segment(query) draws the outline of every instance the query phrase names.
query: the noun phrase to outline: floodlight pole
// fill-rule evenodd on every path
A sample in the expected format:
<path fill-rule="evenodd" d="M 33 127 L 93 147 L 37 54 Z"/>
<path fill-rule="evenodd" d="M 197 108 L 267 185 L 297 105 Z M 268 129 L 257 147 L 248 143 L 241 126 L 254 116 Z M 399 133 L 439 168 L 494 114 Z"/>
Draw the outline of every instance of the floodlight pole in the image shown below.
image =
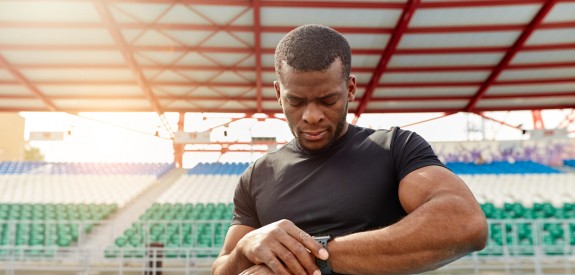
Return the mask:
<path fill-rule="evenodd" d="M 183 166 L 183 162 L 184 144 L 176 144 L 174 139 L 172 139 L 173 146 L 174 150 L 174 162 L 178 168 L 184 167 Z M 179 113 L 178 128 L 178 132 L 183 132 L 184 130 L 184 125 L 185 115 L 184 111 Z"/>
<path fill-rule="evenodd" d="M 534 129 L 545 129 L 545 127 L 543 119 L 541 114 L 541 110 L 533 110 L 531 111 L 532 113 Z"/>

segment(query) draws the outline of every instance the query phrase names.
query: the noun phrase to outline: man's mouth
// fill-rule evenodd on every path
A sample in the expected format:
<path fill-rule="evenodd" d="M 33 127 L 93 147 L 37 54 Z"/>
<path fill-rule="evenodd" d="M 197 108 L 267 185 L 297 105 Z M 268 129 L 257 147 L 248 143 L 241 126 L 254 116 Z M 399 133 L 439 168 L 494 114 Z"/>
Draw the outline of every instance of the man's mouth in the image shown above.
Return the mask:
<path fill-rule="evenodd" d="M 302 131 L 304 139 L 308 140 L 309 141 L 315 141 L 319 140 L 323 138 L 327 135 L 327 130 L 322 130 L 318 131 Z"/>

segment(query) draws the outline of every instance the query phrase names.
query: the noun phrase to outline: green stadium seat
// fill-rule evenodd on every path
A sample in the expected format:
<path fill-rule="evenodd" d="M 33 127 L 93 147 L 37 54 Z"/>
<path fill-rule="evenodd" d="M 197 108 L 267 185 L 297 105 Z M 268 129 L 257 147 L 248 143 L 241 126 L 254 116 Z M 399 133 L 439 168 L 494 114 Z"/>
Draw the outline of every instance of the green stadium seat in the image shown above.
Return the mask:
<path fill-rule="evenodd" d="M 120 247 L 125 247 L 127 245 L 128 241 L 126 237 L 121 236 L 117 238 L 116 237 L 115 244 L 116 246 L 122 248 Z"/>
<path fill-rule="evenodd" d="M 110 246 L 106 248 L 104 252 L 106 258 L 113 258 L 118 257 L 119 253 L 118 249 L 114 246 Z"/>

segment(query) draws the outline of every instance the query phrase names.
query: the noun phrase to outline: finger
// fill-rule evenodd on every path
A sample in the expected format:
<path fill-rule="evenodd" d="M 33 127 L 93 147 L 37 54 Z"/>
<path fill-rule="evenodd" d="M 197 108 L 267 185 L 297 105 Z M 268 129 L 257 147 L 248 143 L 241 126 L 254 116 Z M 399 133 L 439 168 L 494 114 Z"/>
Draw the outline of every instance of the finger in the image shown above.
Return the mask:
<path fill-rule="evenodd" d="M 307 233 L 294 225 L 293 227 L 288 227 L 286 230 L 291 236 L 297 240 L 303 245 L 316 257 L 323 260 L 327 260 L 329 256 L 327 250 L 323 246 Z"/>
<path fill-rule="evenodd" d="M 290 274 L 286 269 L 282 263 L 276 256 L 272 251 L 276 251 L 277 247 L 276 249 L 268 250 L 266 251 L 269 252 L 264 254 L 262 260 L 264 264 L 272 270 L 274 274 Z"/>
<path fill-rule="evenodd" d="M 279 238 L 279 241 L 290 251 L 292 255 L 294 255 L 299 264 L 307 271 L 307 274 L 313 274 L 318 268 L 316 264 L 313 256 L 304 245 L 290 235 L 286 235 Z M 285 262 L 283 258 L 281 259 Z"/>
<path fill-rule="evenodd" d="M 296 274 L 307 274 L 304 268 L 300 262 L 298 257 L 282 244 L 280 243 L 278 246 L 273 248 L 273 250 L 277 256 L 287 267 L 291 273 Z M 309 256 L 309 253 L 305 253 L 308 254 Z"/>

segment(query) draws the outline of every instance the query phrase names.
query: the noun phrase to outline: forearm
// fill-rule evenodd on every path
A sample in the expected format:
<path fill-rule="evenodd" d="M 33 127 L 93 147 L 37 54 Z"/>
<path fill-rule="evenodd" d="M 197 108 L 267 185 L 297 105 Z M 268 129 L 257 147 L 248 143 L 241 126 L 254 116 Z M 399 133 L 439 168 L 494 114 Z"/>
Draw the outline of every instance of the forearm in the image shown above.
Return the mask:
<path fill-rule="evenodd" d="M 222 255 L 218 257 L 215 261 L 212 266 L 212 274 L 216 275 L 221 274 L 225 275 L 228 274 L 238 274 L 250 267 L 255 265 L 241 255 L 238 251 L 234 249 L 230 254 L 226 255 Z"/>
<path fill-rule="evenodd" d="M 483 214 L 475 207 L 470 207 L 467 201 L 455 196 L 447 194 L 429 201 L 395 224 L 388 227 L 376 230 L 354 234 L 337 238 L 330 242 L 328 249 L 330 253 L 329 261 L 335 272 L 349 274 L 384 274 L 415 273 L 435 269 L 452 261 L 472 251 L 484 248 L 486 237 L 486 226 Z"/>

